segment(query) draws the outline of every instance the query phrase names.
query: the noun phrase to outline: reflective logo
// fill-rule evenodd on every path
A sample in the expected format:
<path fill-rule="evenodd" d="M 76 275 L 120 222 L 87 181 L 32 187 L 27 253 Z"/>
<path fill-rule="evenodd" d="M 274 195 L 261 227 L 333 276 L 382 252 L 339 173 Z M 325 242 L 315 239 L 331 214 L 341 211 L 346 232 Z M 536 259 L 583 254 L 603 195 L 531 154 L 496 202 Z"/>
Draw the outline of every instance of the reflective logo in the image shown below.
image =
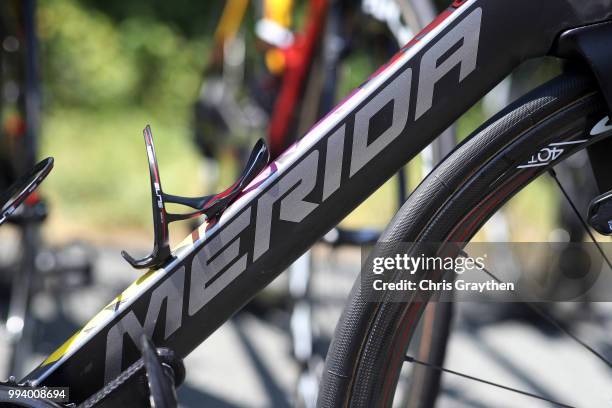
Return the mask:
<path fill-rule="evenodd" d="M 530 160 L 526 163 L 522 165 L 517 166 L 517 168 L 528 168 L 546 166 L 550 164 L 556 160 L 564 153 L 568 146 L 579 144 L 586 142 L 588 140 L 576 140 L 578 141 L 573 141 L 552 143 L 547 146 L 543 148 L 535 154 L 531 156 Z"/>
<path fill-rule="evenodd" d="M 608 131 L 612 130 L 612 122 L 608 116 L 606 116 L 595 125 L 591 131 L 590 134 L 592 136 L 598 135 Z"/>

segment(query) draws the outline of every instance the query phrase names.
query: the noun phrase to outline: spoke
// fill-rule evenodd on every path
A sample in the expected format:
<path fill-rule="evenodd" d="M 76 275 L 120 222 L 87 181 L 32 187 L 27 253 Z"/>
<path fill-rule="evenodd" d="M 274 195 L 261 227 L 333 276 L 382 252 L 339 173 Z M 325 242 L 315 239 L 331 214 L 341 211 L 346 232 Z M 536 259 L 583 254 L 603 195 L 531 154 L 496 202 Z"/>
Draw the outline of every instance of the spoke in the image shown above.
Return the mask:
<path fill-rule="evenodd" d="M 418 360 L 411 356 L 405 355 L 405 362 L 421 365 L 442 372 L 451 374 L 485 384 L 547 402 L 563 407 L 573 408 L 572 406 L 531 393 L 463 373 L 452 370 L 423 361 Z M 612 368 L 612 363 L 599 352 L 582 340 L 554 318 L 533 303 L 529 302 L 521 301 L 539 316 L 550 324 L 569 337 L 611 368 Z M 550 168 L 549 173 L 553 178 L 574 212 L 580 221 L 584 229 L 595 245 L 610 269 L 612 269 L 612 264 L 604 252 L 599 243 L 594 236 L 585 220 L 558 178 L 554 170 Z M 500 284 L 504 282 L 486 268 L 480 269 Z M 461 256 L 468 257 L 469 255 L 465 251 L 461 251 Z"/>
<path fill-rule="evenodd" d="M 561 407 L 574 408 L 573 406 L 549 399 L 538 395 L 514 388 L 497 383 L 486 380 L 439 366 L 426 362 L 418 360 L 413 357 L 406 355 L 404 361 L 420 365 L 442 372 L 451 374 L 471 380 L 509 391 L 540 400 L 542 400 Z"/>
<path fill-rule="evenodd" d="M 612 263 L 605 254 L 599 243 L 595 238 L 587 223 L 582 215 L 576 206 L 563 186 L 557 176 L 557 175 L 553 168 L 549 169 L 549 173 L 556 183 L 570 205 L 573 211 L 576 215 L 580 221 L 584 229 L 598 249 L 610 269 L 612 269 Z"/>
<path fill-rule="evenodd" d="M 612 363 L 596 350 L 585 342 L 554 318 L 533 303 L 531 302 L 521 301 L 519 302 L 524 304 L 546 321 L 569 337 L 611 368 L 612 368 Z M 481 270 L 499 283 L 503 283 L 504 282 L 486 268 L 482 268 Z M 464 250 L 460 254 L 465 257 L 470 257 Z"/>

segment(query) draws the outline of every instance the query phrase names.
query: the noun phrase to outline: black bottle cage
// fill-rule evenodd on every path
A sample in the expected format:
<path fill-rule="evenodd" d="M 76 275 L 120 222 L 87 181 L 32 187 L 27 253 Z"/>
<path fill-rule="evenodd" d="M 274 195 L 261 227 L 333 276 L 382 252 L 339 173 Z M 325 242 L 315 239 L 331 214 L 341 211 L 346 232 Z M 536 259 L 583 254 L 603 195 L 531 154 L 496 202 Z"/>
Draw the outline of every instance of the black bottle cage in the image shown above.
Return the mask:
<path fill-rule="evenodd" d="M 6 192 L 4 192 L 0 198 L 0 225 L 4 223 L 15 211 L 32 193 L 43 181 L 53 168 L 54 161 L 51 156 L 37 163 L 28 174 L 22 177 L 12 184 Z"/>
<path fill-rule="evenodd" d="M 151 128 L 147 125 L 143 132 L 149 166 L 154 233 L 154 244 L 152 253 L 146 257 L 137 260 L 123 250 L 121 254 L 132 267 L 139 269 L 161 267 L 171 256 L 168 226 L 171 222 L 193 218 L 204 215 L 208 220 L 218 218 L 225 210 L 240 194 L 245 188 L 267 165 L 269 158 L 269 151 L 264 141 L 260 138 L 253 148 L 246 165 L 237 181 L 225 191 L 215 195 L 191 198 L 171 195 L 163 192 L 161 184 Z M 188 213 L 182 214 L 168 213 L 165 208 L 165 202 L 183 205 L 196 210 Z"/>

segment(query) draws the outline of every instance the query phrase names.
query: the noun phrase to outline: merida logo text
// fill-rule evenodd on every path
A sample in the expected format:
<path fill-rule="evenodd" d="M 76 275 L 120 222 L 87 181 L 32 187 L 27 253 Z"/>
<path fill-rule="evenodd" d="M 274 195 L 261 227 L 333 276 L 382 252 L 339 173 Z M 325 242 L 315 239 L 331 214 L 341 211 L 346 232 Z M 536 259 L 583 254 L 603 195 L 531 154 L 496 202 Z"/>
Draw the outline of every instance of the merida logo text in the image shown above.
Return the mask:
<path fill-rule="evenodd" d="M 143 323 L 131 309 L 108 331 L 106 347 L 105 381 L 111 380 L 121 372 L 124 338 L 129 337 L 136 345 L 142 332 L 152 336 L 157 326 L 162 323 L 164 339 L 168 339 L 182 324 L 184 319 L 195 314 L 247 268 L 249 262 L 257 262 L 270 248 L 274 223 L 279 221 L 299 223 L 342 187 L 343 166 L 348 166 L 348 174 L 351 179 L 367 168 L 369 162 L 383 151 L 404 131 L 410 120 L 417 121 L 430 110 L 434 102 L 435 85 L 452 70 L 459 67 L 459 83 L 476 69 L 482 13 L 481 8 L 476 8 L 452 27 L 444 36 L 425 51 L 418 62 L 418 77 L 406 63 L 391 65 L 387 70 L 395 70 L 388 78 L 392 78 L 377 94 L 374 88 L 362 106 L 322 135 L 315 148 L 302 155 L 296 165 L 285 171 L 271 185 L 210 239 L 193 259 L 191 268 L 182 267 L 153 290 Z M 384 110 L 390 118 L 390 125 L 378 135 L 370 135 L 370 120 Z M 245 250 L 241 244 L 241 233 L 248 228 L 254 228 L 254 238 Z M 305 199 L 318 187 L 322 194 L 316 203 Z M 187 278 L 189 281 L 186 316 L 182 315 Z M 415 95 L 411 95 L 415 78 L 418 78 Z M 412 105 L 414 114 L 409 118 Z M 347 137 L 353 138 L 345 143 Z"/>

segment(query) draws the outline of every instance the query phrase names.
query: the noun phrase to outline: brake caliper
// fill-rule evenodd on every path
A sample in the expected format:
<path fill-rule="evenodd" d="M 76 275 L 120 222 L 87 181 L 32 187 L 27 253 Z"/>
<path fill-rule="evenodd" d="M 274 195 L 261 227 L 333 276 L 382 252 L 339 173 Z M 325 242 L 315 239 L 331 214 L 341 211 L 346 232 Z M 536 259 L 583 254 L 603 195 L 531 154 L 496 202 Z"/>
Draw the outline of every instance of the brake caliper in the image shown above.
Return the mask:
<path fill-rule="evenodd" d="M 596 230 L 600 234 L 608 236 L 612 235 L 612 191 L 608 191 L 608 192 L 594 198 L 589 205 L 587 220 L 590 226 Z"/>

